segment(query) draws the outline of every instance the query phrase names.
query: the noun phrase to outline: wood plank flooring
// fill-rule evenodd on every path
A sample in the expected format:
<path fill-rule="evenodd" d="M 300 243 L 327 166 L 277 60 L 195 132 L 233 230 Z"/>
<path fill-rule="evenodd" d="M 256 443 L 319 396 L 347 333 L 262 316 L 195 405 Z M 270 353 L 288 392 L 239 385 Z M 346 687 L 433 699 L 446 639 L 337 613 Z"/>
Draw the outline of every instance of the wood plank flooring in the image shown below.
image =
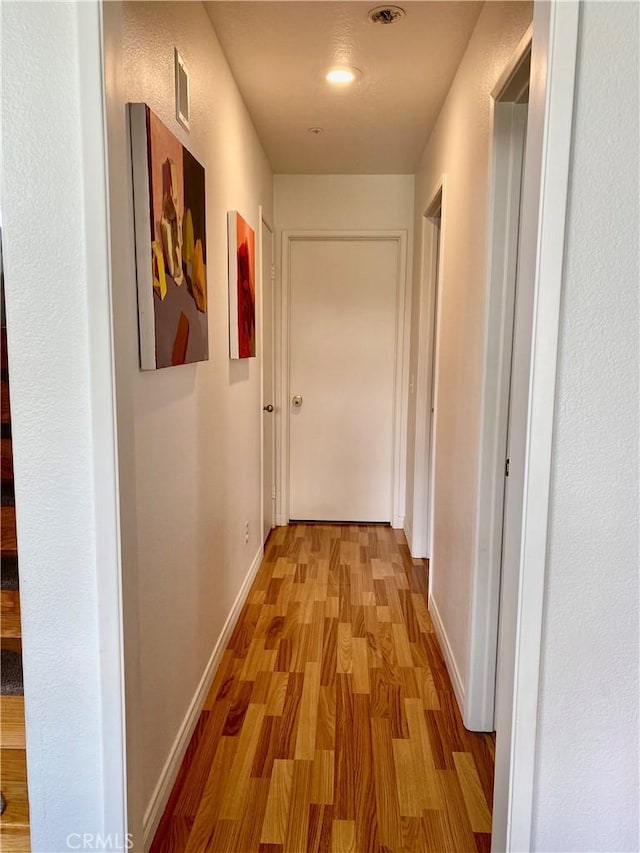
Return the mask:
<path fill-rule="evenodd" d="M 427 562 L 411 560 L 403 534 L 384 526 L 299 525 L 276 529 L 268 541 L 264 559 L 215 678 L 154 841 L 151 853 L 275 853 L 400 851 L 488 851 L 490 847 L 494 738 L 465 731 L 426 605 Z"/>
<path fill-rule="evenodd" d="M 22 694 L 20 597 L 18 587 L 17 546 L 11 429 L 9 379 L 7 355 L 6 328 L 3 324 L 0 328 L 0 408 L 1 412 L 0 447 L 0 645 L 2 656 L 0 671 L 0 789 L 5 801 L 5 807 L 0 817 L 0 852 L 5 853 L 27 853 L 30 849 L 30 837 L 25 734 L 24 699 Z"/>

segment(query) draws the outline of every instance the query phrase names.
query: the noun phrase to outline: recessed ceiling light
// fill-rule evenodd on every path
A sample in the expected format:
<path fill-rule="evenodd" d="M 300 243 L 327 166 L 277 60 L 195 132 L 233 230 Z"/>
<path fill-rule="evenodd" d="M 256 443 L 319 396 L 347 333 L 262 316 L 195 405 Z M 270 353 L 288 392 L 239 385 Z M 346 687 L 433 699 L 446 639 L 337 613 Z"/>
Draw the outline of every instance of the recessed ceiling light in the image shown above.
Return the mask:
<path fill-rule="evenodd" d="M 337 67 L 332 69 L 327 73 L 326 78 L 327 81 L 335 85 L 346 85 L 355 81 L 360 74 L 358 69 L 346 67 Z"/>
<path fill-rule="evenodd" d="M 402 20 L 406 14 L 404 9 L 398 6 L 392 5 L 385 6 L 383 5 L 372 8 L 368 13 L 368 17 L 373 23 L 377 23 L 385 25 L 393 24 Z"/>

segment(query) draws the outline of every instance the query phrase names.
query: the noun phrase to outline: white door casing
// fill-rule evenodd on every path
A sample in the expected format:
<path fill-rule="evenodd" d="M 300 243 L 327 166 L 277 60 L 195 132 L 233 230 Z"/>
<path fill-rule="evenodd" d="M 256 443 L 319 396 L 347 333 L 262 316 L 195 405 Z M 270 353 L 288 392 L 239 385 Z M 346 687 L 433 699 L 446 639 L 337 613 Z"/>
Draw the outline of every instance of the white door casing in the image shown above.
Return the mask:
<path fill-rule="evenodd" d="M 283 488 L 278 523 L 285 523 L 291 518 L 301 517 L 343 520 L 389 520 L 394 527 L 402 527 L 404 520 L 404 491 L 406 455 L 406 437 L 408 349 L 408 306 L 406 296 L 407 233 L 403 231 L 284 231 L 282 242 L 282 308 L 281 393 L 282 418 L 281 443 L 281 481 Z M 386 247 L 386 269 L 392 263 L 393 292 L 391 301 L 387 301 L 387 314 L 386 359 L 379 372 L 380 387 L 390 388 L 388 410 L 382 419 L 390 430 L 387 459 L 381 462 L 380 449 L 376 450 L 373 467 L 379 473 L 386 467 L 388 484 L 385 497 L 377 484 L 373 489 L 379 499 L 374 509 L 371 500 L 350 512 L 344 503 L 332 512 L 327 509 L 309 509 L 298 501 L 291 505 L 290 481 L 293 476 L 291 461 L 304 457 L 315 466 L 315 472 L 305 489 L 318 495 L 318 478 L 328 486 L 330 479 L 324 476 L 324 468 L 317 464 L 318 449 L 330 443 L 324 459 L 339 459 L 342 448 L 333 430 L 327 428 L 320 436 L 298 439 L 293 418 L 299 415 L 302 425 L 305 413 L 314 433 L 318 419 L 328 421 L 329 409 L 318 407 L 312 420 L 312 410 L 320 401 L 314 399 L 319 390 L 294 389 L 291 380 L 298 380 L 293 363 L 297 342 L 303 346 L 303 359 L 309 360 L 314 347 L 307 346 L 309 335 L 315 335 L 316 349 L 330 355 L 327 322 L 317 322 L 316 314 L 312 311 L 302 314 L 297 310 L 292 273 L 300 254 L 295 247 L 315 245 L 319 251 L 323 243 L 334 247 L 334 255 L 343 251 L 356 256 L 368 246 L 375 254 L 375 245 Z M 341 407 L 339 385 L 335 378 L 354 379 L 363 368 L 363 340 L 359 344 L 353 334 L 361 334 L 365 327 L 363 310 L 380 303 L 378 298 L 366 300 L 356 295 L 363 281 L 346 290 L 333 287 L 333 295 L 337 298 L 337 324 L 333 330 L 340 352 L 329 371 L 338 372 L 342 377 L 328 376 L 326 369 L 314 378 L 313 368 L 309 375 L 325 387 L 324 407 L 331 407 L 343 420 L 343 424 L 357 421 L 361 446 L 377 431 L 366 428 L 367 401 L 362 396 L 363 388 L 372 381 L 357 382 L 359 398 Z M 290 404 L 294 393 L 303 397 L 302 407 L 298 410 Z M 357 274 L 358 262 L 352 257 L 346 261 Z M 376 276 L 376 263 L 366 274 Z M 380 513 L 380 500 L 386 503 L 384 513 Z M 333 258 L 334 267 L 339 273 L 341 265 Z M 344 483 L 348 481 L 345 470 L 341 474 Z M 375 361 L 375 353 L 369 353 L 369 360 Z M 299 338 L 293 328 L 295 322 Z M 346 417 L 348 409 L 353 416 Z M 315 308 L 322 310 L 320 302 Z M 340 333 L 346 328 L 349 334 Z M 290 435 L 292 440 L 290 457 Z"/>
<path fill-rule="evenodd" d="M 502 585 L 500 610 L 514 614 L 511 632 L 501 623 L 498 650 L 498 692 L 496 698 L 496 761 L 492 845 L 493 851 L 523 851 L 532 849 L 532 822 L 536 765 L 536 748 L 551 468 L 560 311 L 580 6 L 574 0 L 535 4 L 534 11 L 529 109 L 520 234 L 520 278 L 513 347 L 511 413 L 516 414 L 509 426 L 510 477 L 505 502 L 505 531 L 518 531 L 504 540 L 503 564 L 514 563 L 517 568 L 508 589 Z M 517 389 L 521 389 L 524 399 L 512 399 Z M 502 689 L 502 685 L 511 683 L 512 689 Z"/>
<path fill-rule="evenodd" d="M 427 196 L 430 200 L 425 210 L 422 223 L 423 231 L 423 255 L 421 261 L 421 293 L 419 315 L 419 348 L 416 375 L 416 415 L 412 529 L 409 536 L 412 556 L 416 558 L 431 558 L 434 484 L 433 470 L 436 423 L 435 404 L 437 393 L 437 354 L 439 291 L 442 274 L 443 247 L 445 240 L 445 216 L 446 176 L 442 175 L 433 191 Z M 433 577 L 430 571 L 429 580 Z"/>
<path fill-rule="evenodd" d="M 275 276 L 273 242 L 273 232 L 267 223 L 261 218 L 260 252 L 261 256 L 261 335 L 262 401 L 262 540 L 264 544 L 275 523 L 275 383 L 275 331 L 274 282 Z M 272 411 L 267 410 L 272 406 Z"/>

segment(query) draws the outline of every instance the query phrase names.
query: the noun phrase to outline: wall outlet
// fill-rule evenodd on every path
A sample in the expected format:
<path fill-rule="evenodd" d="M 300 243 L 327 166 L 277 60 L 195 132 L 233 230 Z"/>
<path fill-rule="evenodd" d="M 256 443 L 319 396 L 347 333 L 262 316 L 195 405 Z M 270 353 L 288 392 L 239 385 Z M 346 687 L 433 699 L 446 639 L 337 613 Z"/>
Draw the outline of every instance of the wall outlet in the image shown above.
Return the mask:
<path fill-rule="evenodd" d="M 246 546 L 249 542 L 249 521 L 246 521 L 244 527 L 244 540 Z"/>

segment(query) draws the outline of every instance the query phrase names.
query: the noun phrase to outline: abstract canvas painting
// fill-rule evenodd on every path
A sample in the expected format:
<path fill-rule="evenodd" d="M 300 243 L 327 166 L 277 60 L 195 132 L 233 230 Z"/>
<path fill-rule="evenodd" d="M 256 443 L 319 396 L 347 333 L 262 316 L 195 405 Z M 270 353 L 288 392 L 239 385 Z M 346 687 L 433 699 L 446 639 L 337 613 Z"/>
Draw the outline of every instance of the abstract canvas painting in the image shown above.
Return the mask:
<path fill-rule="evenodd" d="M 237 211 L 229 211 L 228 216 L 229 307 L 230 341 L 230 358 L 235 359 L 249 358 L 256 356 L 255 303 L 255 233 L 243 218 Z"/>
<path fill-rule="evenodd" d="M 205 171 L 203 167 L 145 104 L 129 104 L 132 156 L 141 369 L 155 369 L 207 360 L 209 353 L 208 343 Z"/>

